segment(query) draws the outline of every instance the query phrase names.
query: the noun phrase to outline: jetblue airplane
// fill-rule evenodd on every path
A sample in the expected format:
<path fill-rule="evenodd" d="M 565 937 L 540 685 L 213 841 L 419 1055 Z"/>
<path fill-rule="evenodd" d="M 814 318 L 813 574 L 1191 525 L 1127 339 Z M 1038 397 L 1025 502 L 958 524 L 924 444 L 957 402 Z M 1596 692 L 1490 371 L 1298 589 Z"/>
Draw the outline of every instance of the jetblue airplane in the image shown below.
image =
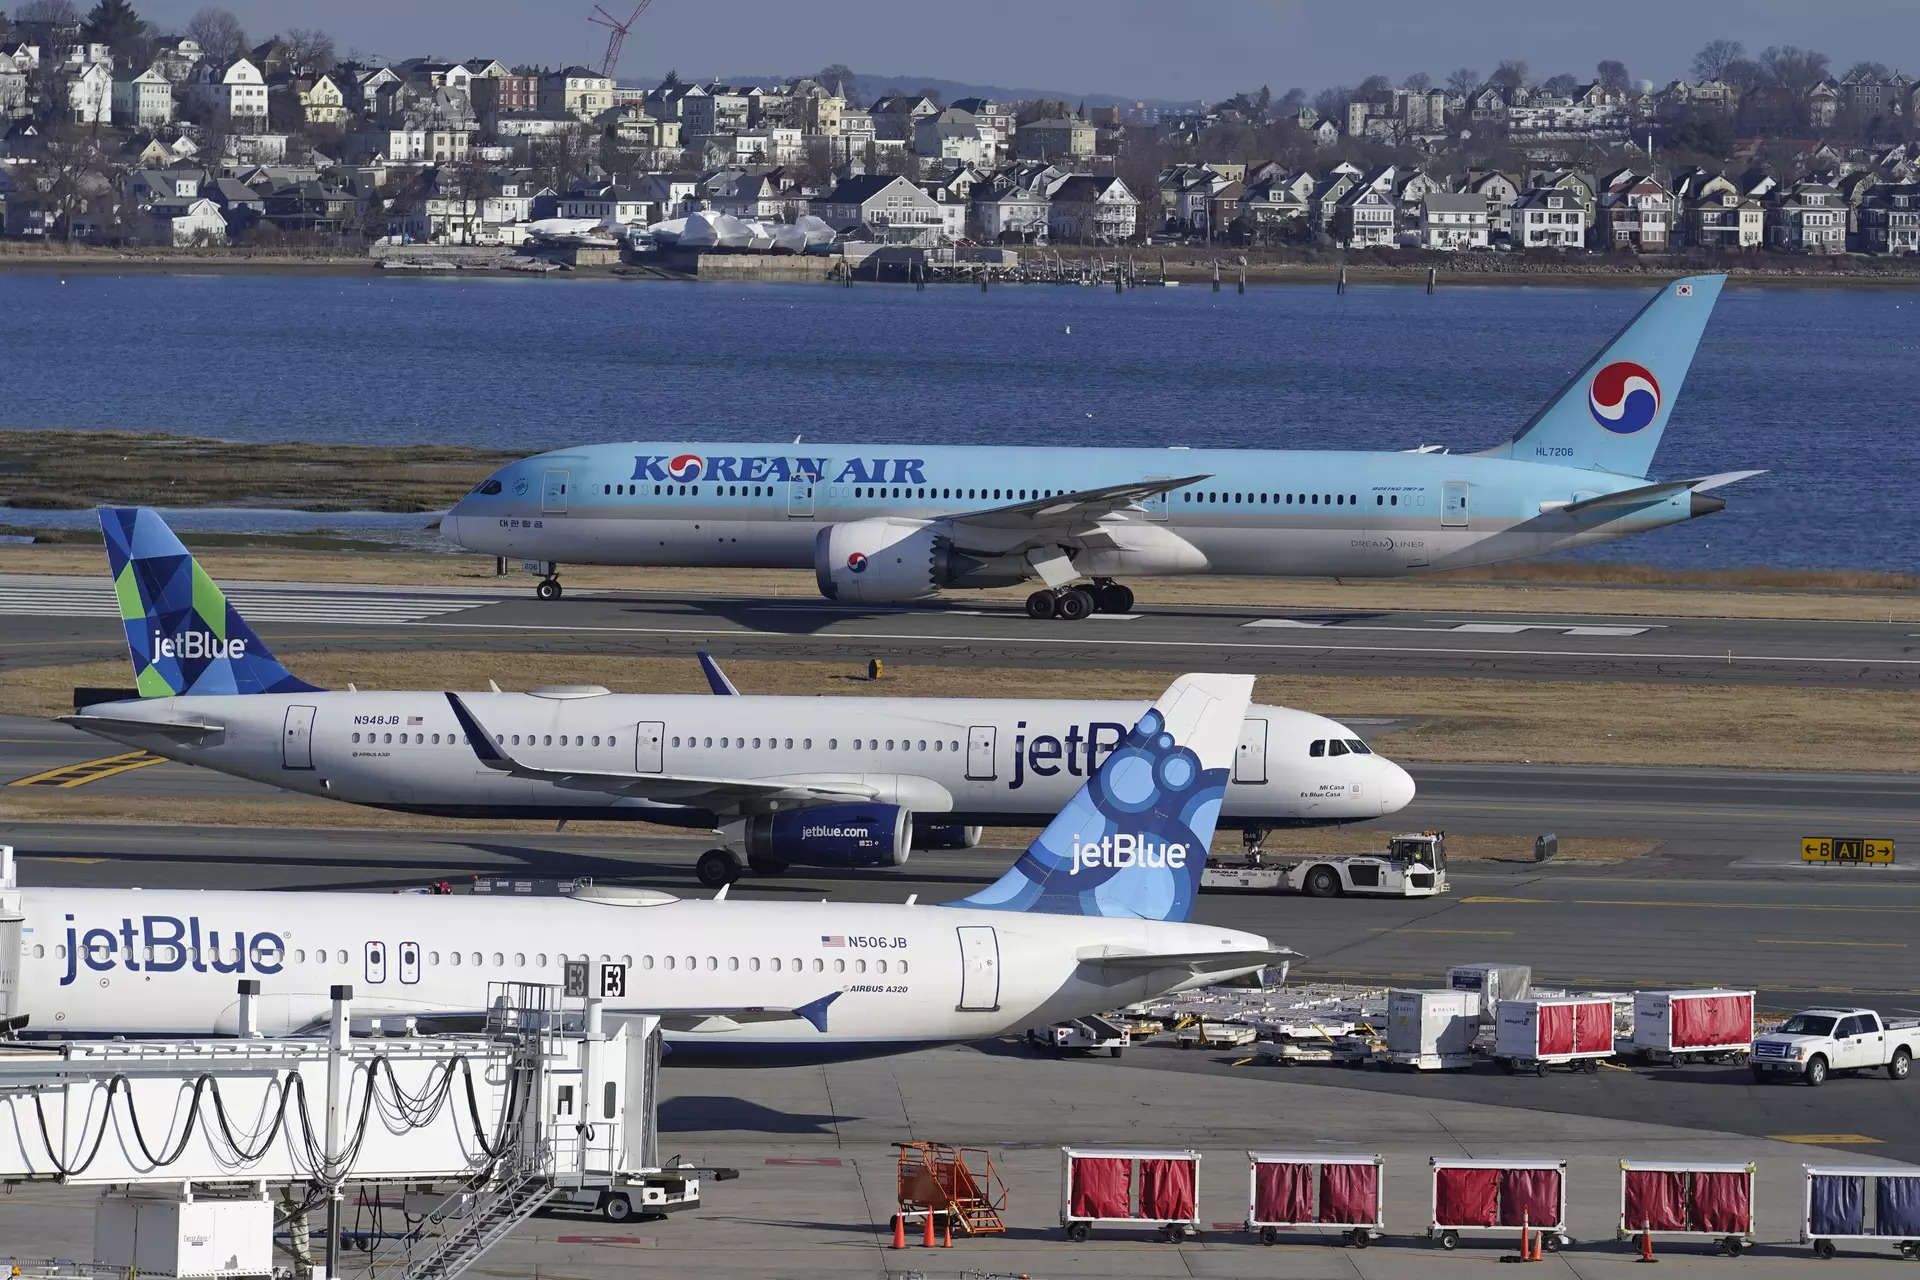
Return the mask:
<path fill-rule="evenodd" d="M 1253 974 L 1293 953 L 1261 936 L 1189 921 L 1251 692 L 1252 676 L 1179 676 L 1000 880 L 950 905 L 677 899 L 651 890 L 600 890 L 563 898 L 444 897 L 309 892 L 15 888 L 10 849 L 0 854 L 0 955 L 19 958 L 14 982 L 0 984 L 0 1020 L 26 1015 L 29 1035 L 231 1035 L 237 1028 L 236 978 L 261 980 L 260 1030 L 275 1035 L 324 1023 L 332 984 L 353 984 L 356 1012 L 457 1025 L 488 1008 L 490 982 L 559 983 L 568 960 L 623 967 L 608 1014 L 661 1014 L 674 1047 L 828 1059 L 972 1040 Z"/>
<path fill-rule="evenodd" d="M 1026 602 L 1032 616 L 1070 618 L 1131 609 L 1134 595 L 1121 578 L 1199 574 L 1380 577 L 1486 565 L 1599 543 L 1720 511 L 1726 503 L 1710 491 L 1760 472 L 1742 471 L 1664 480 L 1649 477 L 1654 455 L 1725 277 L 1714 274 L 1670 282 L 1509 440 L 1478 453 L 971 446 L 736 444 L 663 441 L 592 446 L 543 453 L 507 466 L 482 481 L 443 518 L 444 535 L 466 549 L 522 559 L 543 575 L 538 596 L 557 600 L 561 563 L 812 568 L 825 598 L 856 603 L 915 602 L 944 590 L 1040 584 Z"/>
<path fill-rule="evenodd" d="M 322 691 L 281 665 L 157 513 L 148 509 L 102 509 L 100 518 L 140 698 L 90 704 L 62 721 L 112 741 L 300 793 L 386 809 L 451 817 L 630 820 L 723 832 L 723 843 L 701 855 L 695 871 L 711 889 L 734 881 L 746 867 L 773 875 L 789 866 L 876 867 L 904 864 L 912 847 L 972 847 L 984 825 L 1035 825 L 1054 813 L 1118 743 L 1145 706 L 1127 701 L 740 696 L 712 660 L 703 660 L 717 696 L 614 694 L 599 686 L 545 687 L 528 692 Z M 1399 811 L 1415 794 L 1411 777 L 1337 721 L 1289 708 L 1255 705 L 1245 718 L 1236 748 L 1225 818 L 1250 832 L 1363 821 Z M 477 763 L 468 745 L 486 746 Z"/>

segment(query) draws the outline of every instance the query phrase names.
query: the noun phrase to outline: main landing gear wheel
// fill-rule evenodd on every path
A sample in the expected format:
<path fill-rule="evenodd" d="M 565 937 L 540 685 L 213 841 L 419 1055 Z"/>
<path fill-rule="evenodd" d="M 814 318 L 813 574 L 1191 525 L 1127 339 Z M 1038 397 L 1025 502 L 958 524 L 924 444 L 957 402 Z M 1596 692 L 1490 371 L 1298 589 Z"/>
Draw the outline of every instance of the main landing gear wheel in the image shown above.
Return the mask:
<path fill-rule="evenodd" d="M 716 890 L 723 888 L 740 878 L 743 868 L 740 858 L 731 849 L 715 848 L 704 852 L 696 862 L 696 876 L 705 887 Z"/>
<path fill-rule="evenodd" d="M 1097 612 L 1108 614 L 1122 614 L 1131 612 L 1134 604 L 1134 593 L 1125 586 L 1106 579 L 1094 579 L 1091 589 Z"/>
<path fill-rule="evenodd" d="M 1070 621 L 1082 620 L 1097 610 L 1094 593 L 1086 589 L 1075 587 L 1057 591 L 1046 589 L 1033 592 L 1026 601 L 1026 611 L 1034 618 L 1058 618 Z"/>
<path fill-rule="evenodd" d="M 536 587 L 536 596 L 543 601 L 548 601 L 560 599 L 563 593 L 561 585 L 557 578 L 550 577 L 542 580 Z"/>
<path fill-rule="evenodd" d="M 1046 619 L 1054 616 L 1056 600 L 1054 594 L 1050 590 L 1042 589 L 1031 593 L 1026 602 L 1026 610 L 1031 618 Z"/>

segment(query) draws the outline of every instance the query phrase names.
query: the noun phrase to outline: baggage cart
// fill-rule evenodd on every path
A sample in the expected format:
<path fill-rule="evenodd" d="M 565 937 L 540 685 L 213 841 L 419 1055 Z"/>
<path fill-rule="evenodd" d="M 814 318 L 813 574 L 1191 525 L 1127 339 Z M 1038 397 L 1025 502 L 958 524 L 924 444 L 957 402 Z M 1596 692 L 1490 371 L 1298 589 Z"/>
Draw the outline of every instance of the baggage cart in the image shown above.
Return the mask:
<path fill-rule="evenodd" d="M 1062 1147 L 1060 1224 L 1071 1241 L 1084 1242 L 1095 1226 L 1119 1226 L 1157 1229 L 1162 1239 L 1176 1244 L 1199 1227 L 1197 1204 L 1197 1170 L 1201 1153 L 1191 1150 Z"/>
<path fill-rule="evenodd" d="M 1803 1166 L 1805 1173 L 1800 1241 L 1810 1245 L 1816 1257 L 1826 1260 L 1835 1257 L 1839 1241 L 1874 1241 L 1891 1244 L 1901 1258 L 1920 1259 L 1920 1170 L 1897 1166 Z"/>
<path fill-rule="evenodd" d="M 1212 1022 L 1202 1020 L 1180 1028 L 1175 1032 L 1175 1043 L 1179 1048 L 1187 1050 L 1222 1047 L 1227 1048 L 1239 1048 L 1255 1043 L 1259 1033 L 1254 1027 L 1236 1023 Z"/>
<path fill-rule="evenodd" d="M 1456 1248 L 1463 1234 L 1510 1234 L 1523 1230 L 1539 1231 L 1544 1249 L 1554 1251 L 1573 1243 L 1566 1233 L 1566 1161 L 1549 1159 L 1461 1159 L 1431 1157 L 1431 1170 L 1429 1238 L 1448 1251 Z"/>
<path fill-rule="evenodd" d="M 1246 1230 L 1257 1233 L 1263 1245 L 1275 1244 L 1281 1231 L 1317 1227 L 1341 1227 L 1341 1240 L 1356 1248 L 1364 1248 L 1384 1232 L 1383 1158 L 1376 1154 L 1330 1155 L 1324 1152 L 1300 1153 L 1249 1151 L 1250 1173 Z"/>
<path fill-rule="evenodd" d="M 1725 1255 L 1738 1257 L 1753 1240 L 1753 1185 L 1755 1166 L 1751 1163 L 1654 1162 L 1622 1160 L 1621 1200 L 1617 1239 L 1634 1240 L 1646 1234 L 1656 1239 L 1704 1239 L 1716 1241 Z"/>
<path fill-rule="evenodd" d="M 1479 1031 L 1481 997 L 1479 992 L 1462 990 L 1395 990 L 1388 993 L 1387 1060 L 1390 1064 L 1420 1070 L 1461 1069 L 1473 1066 L 1472 1050 Z"/>
<path fill-rule="evenodd" d="M 1635 992 L 1632 1044 L 1635 1054 L 1650 1061 L 1680 1065 L 1692 1062 L 1718 1062 L 1740 1065 L 1752 1055 L 1754 991 L 1748 990 L 1715 989 Z"/>
<path fill-rule="evenodd" d="M 1501 1001 L 1495 1027 L 1494 1058 L 1510 1075 L 1525 1070 L 1544 1076 L 1549 1066 L 1563 1065 L 1575 1072 L 1598 1072 L 1600 1060 L 1614 1055 L 1614 1016 L 1612 1000 L 1575 997 L 1560 999 L 1514 999 Z"/>

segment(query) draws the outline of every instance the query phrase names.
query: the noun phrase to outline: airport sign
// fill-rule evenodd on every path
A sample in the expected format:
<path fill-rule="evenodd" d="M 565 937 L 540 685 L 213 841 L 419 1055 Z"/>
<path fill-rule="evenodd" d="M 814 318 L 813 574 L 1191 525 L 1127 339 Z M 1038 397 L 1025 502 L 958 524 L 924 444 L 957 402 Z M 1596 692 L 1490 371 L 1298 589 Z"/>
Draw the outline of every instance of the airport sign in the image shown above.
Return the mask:
<path fill-rule="evenodd" d="M 1802 858 L 1805 863 L 1877 865 L 1892 865 L 1895 860 L 1894 840 L 1846 837 L 1804 837 L 1802 841 Z"/>

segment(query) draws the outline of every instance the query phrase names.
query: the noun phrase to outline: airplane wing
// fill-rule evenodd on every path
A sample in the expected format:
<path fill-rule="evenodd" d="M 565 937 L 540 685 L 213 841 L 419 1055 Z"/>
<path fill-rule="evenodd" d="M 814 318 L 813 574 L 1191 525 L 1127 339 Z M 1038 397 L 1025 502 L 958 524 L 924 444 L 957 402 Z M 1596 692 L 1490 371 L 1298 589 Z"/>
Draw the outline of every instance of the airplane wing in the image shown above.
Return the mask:
<path fill-rule="evenodd" d="M 195 739 L 226 731 L 223 724 L 181 721 L 162 721 L 143 718 L 80 714 L 55 716 L 59 722 L 90 731 L 96 730 L 108 735 L 115 731 L 149 731 L 180 739 Z"/>
<path fill-rule="evenodd" d="M 942 517 L 958 533 L 969 529 L 990 530 L 1000 533 L 1067 533 L 1104 515 L 1131 507 L 1144 500 L 1210 477 L 1205 473 L 1172 478 L 1153 478 L 1027 500 L 984 510 Z"/>
<path fill-rule="evenodd" d="M 875 789 L 857 784 L 817 784 L 579 768 L 546 768 L 521 762 L 496 743 L 495 737 L 483 727 L 455 693 L 445 694 L 479 762 L 486 767 L 517 777 L 546 781 L 666 803 L 700 805 L 730 812 L 814 804 L 870 801 L 879 794 Z"/>
<path fill-rule="evenodd" d="M 658 1016 L 663 1028 L 671 1031 L 701 1033 L 725 1032 L 745 1025 L 803 1019 L 824 1035 L 828 1028 L 828 1010 L 842 992 L 836 991 L 803 1005 L 791 1007 L 759 1006 L 656 1008 L 624 1007 L 607 1011 L 607 1017 Z"/>
<path fill-rule="evenodd" d="M 1687 479 L 1659 482 L 1569 503 L 1557 509 L 1562 513 L 1575 513 L 1610 508 L 1636 507 L 1663 500 L 1681 492 L 1704 492 L 1763 474 L 1765 470 L 1743 470 Z"/>

